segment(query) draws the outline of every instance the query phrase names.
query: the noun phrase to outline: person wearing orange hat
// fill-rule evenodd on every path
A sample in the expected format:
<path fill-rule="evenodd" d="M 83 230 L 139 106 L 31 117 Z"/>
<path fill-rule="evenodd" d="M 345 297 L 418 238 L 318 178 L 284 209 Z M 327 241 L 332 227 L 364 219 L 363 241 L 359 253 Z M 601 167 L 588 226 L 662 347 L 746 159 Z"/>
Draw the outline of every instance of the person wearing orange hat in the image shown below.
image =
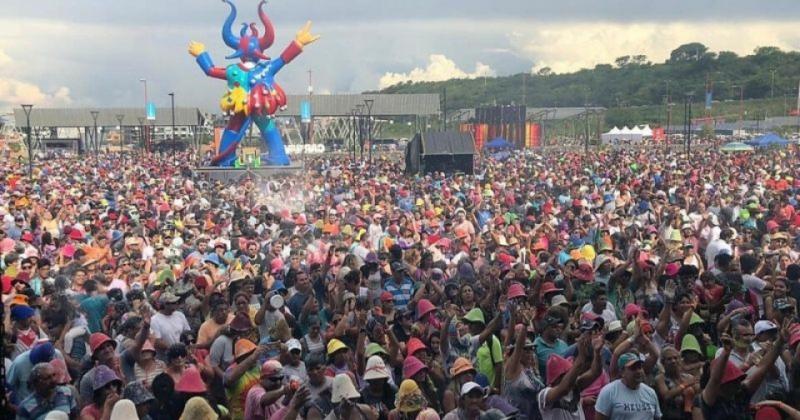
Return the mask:
<path fill-rule="evenodd" d="M 257 345 L 246 339 L 242 338 L 235 343 L 234 362 L 227 368 L 223 376 L 223 383 L 229 403 L 229 407 L 233 418 L 244 418 L 245 405 L 247 394 L 251 388 L 259 383 L 261 376 L 261 368 L 258 362 L 267 352 L 269 348 L 265 345 Z"/>
<path fill-rule="evenodd" d="M 477 372 L 472 363 L 469 359 L 462 357 L 457 357 L 450 368 L 450 381 L 445 388 L 442 400 L 444 412 L 449 412 L 455 409 L 458 405 L 461 387 L 466 383 L 473 381 Z"/>

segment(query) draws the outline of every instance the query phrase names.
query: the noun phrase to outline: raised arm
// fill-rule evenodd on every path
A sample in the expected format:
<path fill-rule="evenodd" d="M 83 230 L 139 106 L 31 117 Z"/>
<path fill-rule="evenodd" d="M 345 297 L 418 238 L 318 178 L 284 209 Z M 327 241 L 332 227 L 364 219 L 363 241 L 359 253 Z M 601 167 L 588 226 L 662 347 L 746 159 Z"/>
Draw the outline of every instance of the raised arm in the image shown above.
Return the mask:
<path fill-rule="evenodd" d="M 226 78 L 226 69 L 222 67 L 218 67 L 214 66 L 211 57 L 205 50 L 204 44 L 192 40 L 189 45 L 188 51 L 192 56 L 196 57 L 196 61 L 207 76 L 225 80 Z"/>

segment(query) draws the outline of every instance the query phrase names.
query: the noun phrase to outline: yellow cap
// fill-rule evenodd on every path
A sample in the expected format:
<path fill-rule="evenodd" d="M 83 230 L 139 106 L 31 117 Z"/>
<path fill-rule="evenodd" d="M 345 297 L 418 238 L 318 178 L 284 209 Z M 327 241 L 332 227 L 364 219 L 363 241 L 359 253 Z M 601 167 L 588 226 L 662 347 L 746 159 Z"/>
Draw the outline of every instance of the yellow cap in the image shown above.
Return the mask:
<path fill-rule="evenodd" d="M 327 347 L 327 353 L 329 356 L 340 350 L 349 348 L 343 343 L 343 342 L 337 339 L 332 339 L 328 342 Z"/>

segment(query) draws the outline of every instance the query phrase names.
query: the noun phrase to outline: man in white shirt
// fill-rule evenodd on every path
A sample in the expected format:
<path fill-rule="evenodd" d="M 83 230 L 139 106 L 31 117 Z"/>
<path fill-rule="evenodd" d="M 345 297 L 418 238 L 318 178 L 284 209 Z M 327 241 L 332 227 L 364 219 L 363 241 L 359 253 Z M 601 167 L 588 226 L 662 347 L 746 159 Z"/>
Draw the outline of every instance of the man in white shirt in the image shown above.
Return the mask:
<path fill-rule="evenodd" d="M 643 366 L 643 359 L 635 353 L 626 353 L 620 356 L 617 363 L 621 374 L 621 378 L 610 383 L 602 388 L 598 396 L 595 407 L 597 420 L 647 420 L 658 419 L 662 417 L 658 398 L 654 390 L 643 382 L 645 378 Z"/>
<path fill-rule="evenodd" d="M 707 247 L 705 256 L 707 265 L 709 270 L 714 268 L 715 264 L 715 259 L 718 254 L 725 253 L 733 256 L 733 250 L 728 241 L 733 237 L 733 231 L 726 228 L 721 231 L 718 239 L 710 241 Z"/>
<path fill-rule="evenodd" d="M 151 318 L 151 331 L 155 340 L 155 346 L 159 356 L 163 357 L 170 346 L 179 342 L 181 333 L 191 329 L 184 314 L 177 310 L 180 298 L 171 292 L 165 290 L 159 298 L 161 310 Z"/>

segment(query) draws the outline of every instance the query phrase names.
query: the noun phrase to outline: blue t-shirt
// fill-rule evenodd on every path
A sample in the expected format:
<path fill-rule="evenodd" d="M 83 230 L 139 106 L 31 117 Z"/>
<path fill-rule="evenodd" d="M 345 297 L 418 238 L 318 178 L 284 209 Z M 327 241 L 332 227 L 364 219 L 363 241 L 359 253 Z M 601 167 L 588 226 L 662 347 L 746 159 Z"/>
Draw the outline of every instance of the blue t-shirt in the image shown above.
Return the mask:
<path fill-rule="evenodd" d="M 649 420 L 662 417 L 657 395 L 653 389 L 645 384 L 640 384 L 637 389 L 630 389 L 620 380 L 615 380 L 602 388 L 595 405 L 595 410 L 612 420 Z"/>
<path fill-rule="evenodd" d="M 564 357 L 569 347 L 565 341 L 558 339 L 552 345 L 543 340 L 541 336 L 538 336 L 534 342 L 536 355 L 539 366 L 539 372 L 542 377 L 546 377 L 546 366 L 549 356 L 554 353 L 560 356 Z"/>
<path fill-rule="evenodd" d="M 90 332 L 93 333 L 98 332 L 102 330 L 102 320 L 106 313 L 106 309 L 110 299 L 104 295 L 96 295 L 84 299 L 80 304 L 81 309 L 85 312 Z"/>

